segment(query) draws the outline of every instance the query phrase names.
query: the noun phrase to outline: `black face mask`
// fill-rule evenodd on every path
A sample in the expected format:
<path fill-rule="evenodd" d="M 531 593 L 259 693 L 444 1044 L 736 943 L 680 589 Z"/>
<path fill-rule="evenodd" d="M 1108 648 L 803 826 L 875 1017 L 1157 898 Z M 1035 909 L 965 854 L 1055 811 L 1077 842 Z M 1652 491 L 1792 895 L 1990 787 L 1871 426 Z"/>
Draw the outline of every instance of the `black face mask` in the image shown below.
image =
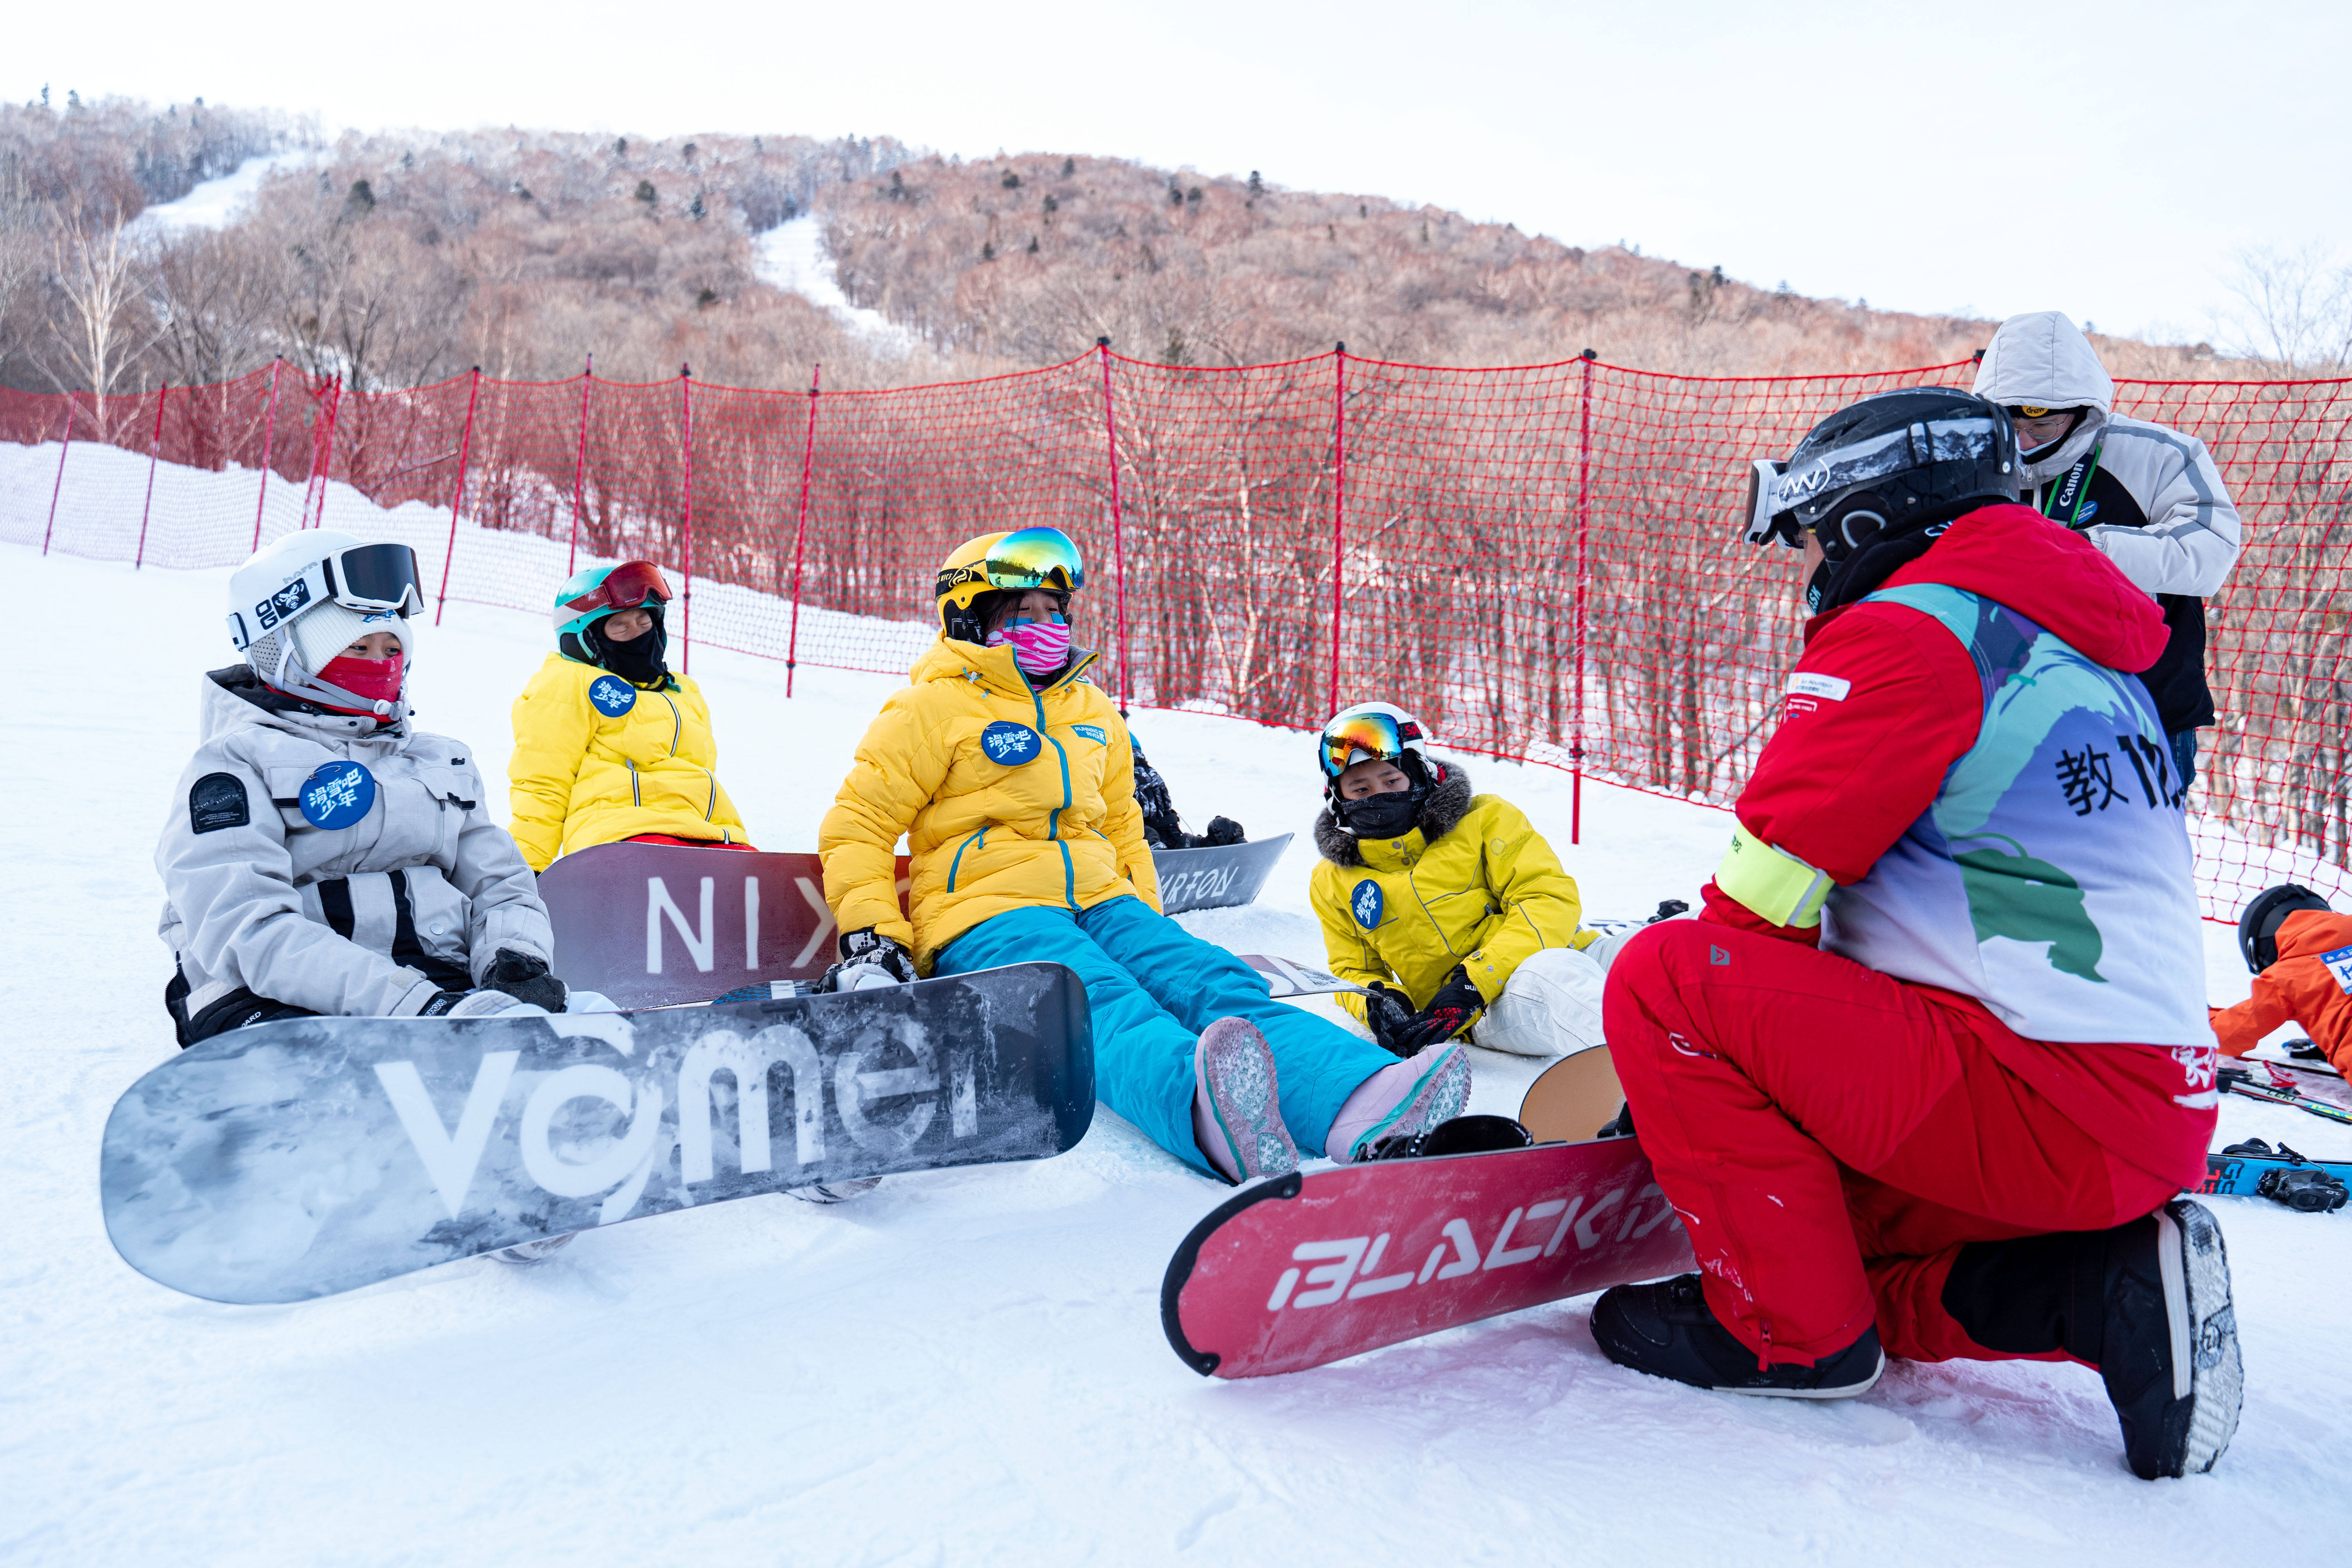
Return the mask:
<path fill-rule="evenodd" d="M 1334 799 L 1333 812 L 1341 824 L 1361 839 L 1381 840 L 1401 837 L 1414 827 L 1427 788 L 1417 784 L 1407 791 L 1379 794 L 1356 800 Z"/>
<path fill-rule="evenodd" d="M 581 642 L 601 666 L 635 686 L 651 687 L 664 683 L 667 675 L 665 660 L 667 638 L 664 616 L 656 613 L 650 629 L 633 640 L 613 641 L 600 635 L 606 622 L 601 619 L 585 628 Z"/>

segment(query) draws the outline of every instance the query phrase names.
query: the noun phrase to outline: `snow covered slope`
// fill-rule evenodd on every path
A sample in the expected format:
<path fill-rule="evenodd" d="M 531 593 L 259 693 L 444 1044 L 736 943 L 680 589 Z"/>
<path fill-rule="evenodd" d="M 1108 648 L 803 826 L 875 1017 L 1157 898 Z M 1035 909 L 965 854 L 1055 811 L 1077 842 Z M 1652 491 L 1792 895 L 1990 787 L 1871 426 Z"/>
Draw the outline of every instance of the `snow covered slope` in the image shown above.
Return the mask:
<path fill-rule="evenodd" d="M 194 737 L 197 672 L 227 662 L 221 573 L 142 572 L 4 545 L 17 658 L 1 774 L 0 1185 L 10 1200 L 0 1264 L 0 1561 L 9 1563 L 2180 1563 L 2338 1561 L 2352 1365 L 2339 1320 L 2352 1290 L 2352 1220 L 2217 1199 L 2232 1249 L 2250 1392 L 2239 1438 L 2215 1476 L 2148 1486 L 2128 1477 L 2095 1375 L 2049 1364 L 1899 1365 L 1864 1400 L 1820 1407 L 1709 1396 L 1612 1369 L 1588 1337 L 1589 1300 L 1559 1304 L 1293 1376 L 1234 1384 L 1196 1379 L 1163 1343 L 1156 1291 L 1177 1239 L 1223 1195 L 1105 1111 L 1077 1152 L 1048 1163 L 891 1179 L 873 1198 L 832 1209 L 753 1199 L 593 1232 L 536 1269 L 475 1261 L 300 1307 L 228 1309 L 178 1296 L 130 1271 L 110 1250 L 96 1201 L 98 1138 L 115 1096 L 171 1053 L 152 848 Z M 763 847 L 806 847 L 887 680 L 803 668 L 787 702 L 782 665 L 698 648 L 730 789 Z M 1315 787 L 1306 737 L 1202 715 L 1139 713 L 1139 731 L 1192 818 L 1227 810 L 1257 835 L 1302 831 L 1259 906 L 1187 918 L 1193 929 L 1237 948 L 1318 955 L 1305 891 Z M 1566 777 L 1472 760 L 1473 777 L 1523 805 L 1561 847 L 1596 913 L 1633 913 L 1695 888 L 1720 853 L 1725 816 L 1618 790 L 1587 789 L 1584 847 L 1568 847 Z M 507 706 L 543 652 L 539 617 L 456 605 L 422 647 L 415 680 L 425 723 L 474 742 L 488 770 L 506 755 Z M 2222 1130 L 2352 1158 L 2352 1130 L 2232 1100 Z M 1514 1110 L 1527 1068 L 1481 1052 L 1478 1109 Z M 2245 992 L 2227 931 L 2209 927 L 2215 999 Z"/>
<path fill-rule="evenodd" d="M 853 305 L 840 287 L 825 243 L 822 220 L 813 214 L 793 218 L 754 237 L 754 271 L 760 279 L 829 310 L 877 342 L 903 350 L 913 345 L 912 334 L 875 310 Z"/>

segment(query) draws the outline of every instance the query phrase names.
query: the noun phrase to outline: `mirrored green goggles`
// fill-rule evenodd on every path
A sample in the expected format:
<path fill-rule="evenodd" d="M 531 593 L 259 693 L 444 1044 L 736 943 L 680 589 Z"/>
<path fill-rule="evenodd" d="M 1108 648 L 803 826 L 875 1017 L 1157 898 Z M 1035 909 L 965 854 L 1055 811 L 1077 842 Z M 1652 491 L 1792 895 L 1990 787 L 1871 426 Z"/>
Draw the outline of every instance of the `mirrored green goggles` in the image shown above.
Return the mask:
<path fill-rule="evenodd" d="M 1011 531 L 992 546 L 978 570 L 992 587 L 1005 590 L 1048 589 L 1064 593 L 1076 592 L 1086 585 L 1082 555 L 1075 542 L 1057 528 L 1035 527 Z"/>

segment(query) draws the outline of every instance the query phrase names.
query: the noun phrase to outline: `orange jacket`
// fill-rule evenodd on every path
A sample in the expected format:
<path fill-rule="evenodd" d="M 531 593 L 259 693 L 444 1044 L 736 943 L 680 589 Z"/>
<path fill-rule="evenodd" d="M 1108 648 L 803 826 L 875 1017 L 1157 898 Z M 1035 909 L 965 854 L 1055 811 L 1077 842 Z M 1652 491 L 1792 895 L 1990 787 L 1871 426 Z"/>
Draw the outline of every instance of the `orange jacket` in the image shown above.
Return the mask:
<path fill-rule="evenodd" d="M 2287 914 L 2276 935 L 2278 960 L 2253 979 L 2251 998 L 2227 1009 L 2208 1009 L 2223 1054 L 2242 1058 L 2272 1030 L 2288 1022 L 2300 1024 L 2337 1070 L 2352 1079 L 2352 993 L 2323 957 L 2352 947 L 2352 916 L 2308 909 Z"/>

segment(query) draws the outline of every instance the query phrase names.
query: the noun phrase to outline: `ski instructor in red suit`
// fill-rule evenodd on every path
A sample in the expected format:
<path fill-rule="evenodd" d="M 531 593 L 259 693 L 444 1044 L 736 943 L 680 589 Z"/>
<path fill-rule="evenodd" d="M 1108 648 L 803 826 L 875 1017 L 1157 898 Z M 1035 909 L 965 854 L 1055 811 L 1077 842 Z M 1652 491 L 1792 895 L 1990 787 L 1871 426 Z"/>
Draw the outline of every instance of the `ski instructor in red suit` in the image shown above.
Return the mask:
<path fill-rule="evenodd" d="M 2016 438 L 2003 408 L 1954 390 L 1884 393 L 1832 415 L 1784 462 L 1757 464 L 1748 534 L 1805 549 L 1811 617 L 1780 722 L 1737 804 L 1734 837 L 1696 920 L 1648 926 L 1615 957 L 1604 997 L 1605 1026 L 1635 1127 L 1691 1239 L 1702 1272 L 1603 1294 L 1591 1330 L 1612 1362 L 1706 1389 L 1810 1398 L 1854 1396 L 1875 1383 L 1886 1358 L 2070 1361 L 2096 1369 L 2119 1416 L 2128 1467 L 2147 1479 L 2210 1469 L 2238 1420 L 2241 1369 L 2222 1238 L 2210 1213 L 2178 1194 L 2200 1181 L 2218 1105 L 2192 863 L 2170 747 L 2137 673 L 2165 647 L 2163 613 L 2088 541 L 2019 503 Z"/>

